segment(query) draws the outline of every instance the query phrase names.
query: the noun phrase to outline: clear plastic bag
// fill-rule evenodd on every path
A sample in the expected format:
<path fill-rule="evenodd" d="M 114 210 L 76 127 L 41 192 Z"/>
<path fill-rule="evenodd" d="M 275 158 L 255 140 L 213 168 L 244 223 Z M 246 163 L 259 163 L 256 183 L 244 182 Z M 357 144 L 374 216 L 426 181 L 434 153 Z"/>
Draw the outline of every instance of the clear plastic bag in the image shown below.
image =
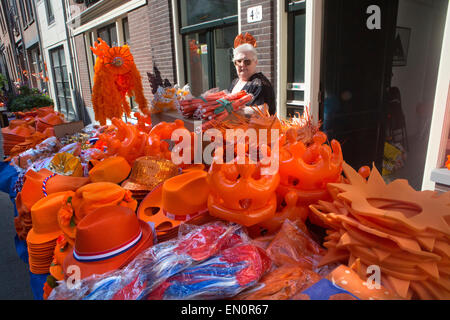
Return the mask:
<path fill-rule="evenodd" d="M 241 244 L 222 251 L 213 257 L 197 265 L 192 266 L 173 276 L 157 287 L 147 298 L 151 300 L 163 300 L 205 299 L 224 299 L 231 298 L 248 288 L 256 284 L 271 266 L 271 261 L 262 248 L 249 244 Z"/>

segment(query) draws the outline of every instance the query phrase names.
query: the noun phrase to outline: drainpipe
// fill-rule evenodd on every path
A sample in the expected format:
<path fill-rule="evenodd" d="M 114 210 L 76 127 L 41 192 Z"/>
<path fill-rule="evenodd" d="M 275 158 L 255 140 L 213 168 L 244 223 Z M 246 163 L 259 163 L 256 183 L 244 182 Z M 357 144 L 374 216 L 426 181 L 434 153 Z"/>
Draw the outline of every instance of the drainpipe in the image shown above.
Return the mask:
<path fill-rule="evenodd" d="M 35 15 L 35 21 L 38 34 L 39 48 L 40 46 L 40 53 L 43 65 L 41 66 L 42 68 L 43 76 L 44 80 L 46 76 L 47 76 L 44 64 L 45 64 L 45 57 L 44 48 L 42 42 L 40 24 L 38 14 L 35 1 L 31 1 Z M 48 95 L 48 87 L 46 82 L 42 81 L 42 83 L 43 83 Z"/>
<path fill-rule="evenodd" d="M 67 13 L 65 0 L 61 0 L 63 10 L 64 18 L 64 22 L 66 37 L 68 45 L 72 75 L 70 79 L 72 83 L 72 88 L 71 88 L 73 95 L 75 99 L 75 103 L 78 113 L 81 117 L 82 122 L 83 121 L 84 125 L 88 125 L 85 115 L 85 111 L 81 102 L 82 100 L 78 90 L 76 90 L 77 85 L 75 85 L 79 83 L 78 78 L 78 74 L 75 68 L 72 47 L 72 40 L 69 33 L 69 29 L 67 25 Z"/>

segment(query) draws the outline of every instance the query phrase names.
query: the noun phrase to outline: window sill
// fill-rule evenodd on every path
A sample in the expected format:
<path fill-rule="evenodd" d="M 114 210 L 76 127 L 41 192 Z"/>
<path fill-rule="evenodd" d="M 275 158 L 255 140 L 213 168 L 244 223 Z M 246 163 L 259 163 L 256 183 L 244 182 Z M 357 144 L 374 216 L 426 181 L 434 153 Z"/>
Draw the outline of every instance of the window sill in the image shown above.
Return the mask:
<path fill-rule="evenodd" d="M 438 168 L 440 169 L 436 169 L 432 170 L 431 176 L 431 180 L 436 183 L 443 185 L 449 186 L 450 188 L 450 170 L 449 170 L 446 168 Z"/>

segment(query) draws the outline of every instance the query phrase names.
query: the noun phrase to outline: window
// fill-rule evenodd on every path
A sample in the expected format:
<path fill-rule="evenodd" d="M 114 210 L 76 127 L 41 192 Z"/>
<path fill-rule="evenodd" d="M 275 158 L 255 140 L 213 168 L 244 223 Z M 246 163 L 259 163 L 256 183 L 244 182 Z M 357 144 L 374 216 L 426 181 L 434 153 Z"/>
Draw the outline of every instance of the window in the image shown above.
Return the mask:
<path fill-rule="evenodd" d="M 26 4 L 27 11 L 28 21 L 31 22 L 34 20 L 34 15 L 33 11 L 32 0 L 25 0 Z"/>
<path fill-rule="evenodd" d="M 233 0 L 224 1 L 222 0 L 180 0 L 181 16 L 181 28 L 185 27 L 199 24 L 231 16 L 237 15 L 238 9 L 238 2 Z"/>
<path fill-rule="evenodd" d="M 63 112 L 69 121 L 75 120 L 77 118 L 73 107 L 71 93 L 71 87 L 65 57 L 64 47 L 62 46 L 57 48 L 50 51 L 50 60 L 52 68 L 52 72 L 55 89 L 56 104 L 58 108 L 59 112 Z"/>
<path fill-rule="evenodd" d="M 97 30 L 97 35 L 98 37 L 103 39 L 110 47 L 118 46 L 117 32 L 116 28 L 116 24 L 115 22 L 113 23 L 108 25 Z"/>
<path fill-rule="evenodd" d="M 42 63 L 41 56 L 39 48 L 39 46 L 35 46 L 35 47 L 29 50 L 29 59 L 31 62 L 30 70 L 31 74 L 30 74 L 33 87 L 37 88 L 41 90 L 44 88 L 43 82 L 41 76 L 40 78 L 40 74 L 42 71 Z"/>
<path fill-rule="evenodd" d="M 6 31 L 5 18 L 4 20 L 3 9 L 2 11 L 0 7 L 0 23 L 2 30 L 3 33 L 7 32 Z"/>
<path fill-rule="evenodd" d="M 48 25 L 52 24 L 55 20 L 55 19 L 51 2 L 51 0 L 45 0 L 45 4 L 47 17 L 47 21 Z"/>
<path fill-rule="evenodd" d="M 124 18 L 122 21 L 123 30 L 123 34 L 124 44 L 129 45 L 130 45 L 130 34 L 129 29 L 128 18 Z"/>
<path fill-rule="evenodd" d="M 23 26 L 25 29 L 28 25 L 28 20 L 26 10 L 24 6 L 24 2 L 23 0 L 19 0 L 19 4 L 20 12 L 23 24 Z"/>
<path fill-rule="evenodd" d="M 287 83 L 287 116 L 294 116 L 295 112 L 302 112 L 304 108 L 305 86 L 305 41 L 306 19 L 306 12 L 304 2 L 298 3 L 299 2 L 290 1 L 288 8 L 288 38 Z"/>
<path fill-rule="evenodd" d="M 180 32 L 183 38 L 183 47 L 185 63 L 185 69 L 186 79 L 189 84 L 194 95 L 199 95 L 209 89 L 215 87 L 223 90 L 228 88 L 233 78 L 236 77 L 235 69 L 232 63 L 232 51 L 234 43 L 234 39 L 238 33 L 237 1 L 199 0 L 179 0 L 181 27 Z"/>

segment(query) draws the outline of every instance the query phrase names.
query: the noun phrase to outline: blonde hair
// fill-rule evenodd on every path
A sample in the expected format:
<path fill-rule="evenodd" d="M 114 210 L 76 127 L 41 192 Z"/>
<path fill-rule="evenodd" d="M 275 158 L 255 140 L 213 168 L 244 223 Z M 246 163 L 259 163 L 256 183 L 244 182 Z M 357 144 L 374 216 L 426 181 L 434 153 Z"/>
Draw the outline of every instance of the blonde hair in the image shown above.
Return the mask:
<path fill-rule="evenodd" d="M 245 43 L 233 49 L 233 62 L 238 59 L 235 58 L 240 54 L 251 53 L 252 58 L 250 59 L 257 60 L 257 53 L 255 48 L 253 45 L 246 43 Z"/>

